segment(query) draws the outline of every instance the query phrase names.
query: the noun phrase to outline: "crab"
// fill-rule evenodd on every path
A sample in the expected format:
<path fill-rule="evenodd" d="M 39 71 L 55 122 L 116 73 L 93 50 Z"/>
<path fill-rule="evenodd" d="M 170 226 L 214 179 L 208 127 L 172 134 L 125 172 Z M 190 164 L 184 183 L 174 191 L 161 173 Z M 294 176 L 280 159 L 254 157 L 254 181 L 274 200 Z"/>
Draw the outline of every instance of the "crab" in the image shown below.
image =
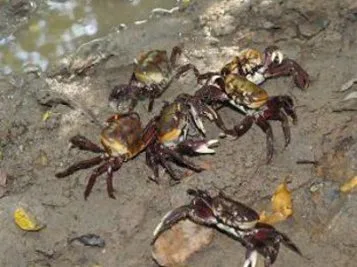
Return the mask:
<path fill-rule="evenodd" d="M 84 194 L 85 200 L 89 196 L 96 181 L 97 177 L 107 172 L 107 190 L 109 197 L 115 199 L 113 184 L 113 173 L 119 170 L 124 162 L 132 159 L 145 149 L 153 139 L 156 133 L 154 128 L 150 125 L 149 125 L 143 129 L 139 115 L 134 112 L 130 113 L 112 115 L 107 121 L 107 126 L 101 131 L 101 141 L 102 147 L 94 143 L 87 138 L 81 135 L 76 135 L 70 139 L 71 144 L 81 150 L 90 151 L 99 154 L 99 155 L 93 158 L 81 161 L 73 164 L 65 170 L 54 174 L 58 178 L 63 178 L 68 176 L 81 169 L 87 169 L 100 164 L 102 164 L 93 170 L 89 178 Z"/>
<path fill-rule="evenodd" d="M 309 85 L 309 76 L 305 70 L 295 61 L 284 56 L 280 49 L 276 46 L 269 46 L 264 51 L 264 55 L 258 50 L 248 48 L 239 53 L 239 55 L 233 58 L 233 60 L 226 64 L 219 73 L 215 72 L 210 72 L 200 75 L 198 80 L 205 79 L 218 74 L 225 76 L 232 73 L 234 74 L 238 74 L 245 77 L 250 81 L 258 85 L 262 84 L 267 79 L 280 76 L 292 76 L 296 85 L 301 89 L 306 89 Z"/>
<path fill-rule="evenodd" d="M 155 229 L 153 233 L 152 245 L 162 233 L 168 230 L 174 225 L 181 220 L 187 219 L 197 224 L 206 226 L 216 228 L 237 240 L 247 249 L 244 267 L 255 267 L 257 262 L 257 257 L 260 253 L 264 258 L 266 267 L 270 266 L 276 261 L 279 251 L 281 243 L 296 253 L 302 255 L 298 247 L 290 240 L 286 234 L 280 232 L 270 225 L 259 223 L 259 215 L 252 209 L 244 204 L 230 198 L 221 192 L 215 196 L 211 196 L 207 191 L 190 189 L 186 192 L 193 197 L 190 204 L 179 207 L 172 210 L 165 215 Z"/>
<path fill-rule="evenodd" d="M 182 52 L 181 47 L 175 46 L 172 51 L 169 59 L 166 50 L 153 50 L 143 54 L 139 58 L 134 60 L 135 68 L 128 84 L 121 84 L 114 87 L 109 97 L 109 101 L 110 105 L 115 107 L 120 112 L 132 111 L 136 106 L 139 100 L 149 98 L 149 105 L 148 110 L 151 111 L 154 104 L 154 100 L 160 97 L 168 88 L 174 80 L 180 78 L 182 74 L 186 73 L 187 71 L 192 70 L 197 78 L 199 76 L 199 72 L 195 66 L 189 63 L 181 66 L 176 66 L 176 59 Z"/>
<path fill-rule="evenodd" d="M 150 123 L 156 127 L 157 134 L 155 141 L 150 144 L 146 150 L 146 159 L 147 165 L 153 170 L 154 176 L 150 178 L 157 183 L 159 176 L 159 166 L 161 165 L 169 174 L 174 181 L 178 182 L 180 178 L 171 167 L 168 161 L 172 161 L 196 172 L 200 172 L 205 169 L 195 164 L 183 157 L 183 155 L 214 154 L 215 150 L 211 148 L 219 140 L 207 140 L 202 137 L 206 132 L 201 119 L 202 113 L 210 117 L 216 119 L 217 114 L 209 106 L 205 105 L 189 95 L 182 94 L 175 99 L 172 103 L 166 103 L 162 109 L 159 115 L 154 118 Z M 200 137 L 194 139 L 191 134 L 199 135 Z"/>
<path fill-rule="evenodd" d="M 229 103 L 243 113 L 246 118 L 232 129 L 226 130 L 223 127 L 224 132 L 221 136 L 223 137 L 227 135 L 238 138 L 245 134 L 250 129 L 254 123 L 260 127 L 266 134 L 267 146 L 267 163 L 271 162 L 274 151 L 273 138 L 273 132 L 268 120 L 276 120 L 281 122 L 285 140 L 285 147 L 288 146 L 291 140 L 291 135 L 288 117 L 291 117 L 293 124 L 297 124 L 297 116 L 295 112 L 293 99 L 287 95 L 269 96 L 265 90 L 242 76 L 234 74 L 229 74 L 223 77 L 221 76 L 213 76 L 210 83 L 202 87 L 196 94 L 203 96 L 210 96 L 202 99 L 211 104 L 222 104 Z M 217 84 L 215 87 L 209 84 Z M 228 96 L 228 101 L 224 98 Z"/>

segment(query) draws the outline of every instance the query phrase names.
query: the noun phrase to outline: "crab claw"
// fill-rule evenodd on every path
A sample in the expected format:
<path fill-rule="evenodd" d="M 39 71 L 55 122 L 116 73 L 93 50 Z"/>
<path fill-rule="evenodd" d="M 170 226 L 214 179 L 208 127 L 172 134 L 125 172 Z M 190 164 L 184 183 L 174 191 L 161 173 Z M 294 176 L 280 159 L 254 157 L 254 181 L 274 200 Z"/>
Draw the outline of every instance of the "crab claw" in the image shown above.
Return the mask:
<path fill-rule="evenodd" d="M 264 51 L 264 57 L 265 55 L 263 68 L 264 72 L 271 64 L 276 64 L 280 65 L 283 60 L 283 54 L 277 46 L 268 46 Z"/>
<path fill-rule="evenodd" d="M 192 104 L 190 104 L 190 112 L 192 116 L 196 126 L 197 126 L 200 131 L 204 134 L 206 133 L 206 131 L 204 127 L 203 123 L 199 115 L 200 115 L 199 112 L 196 107 Z"/>
<path fill-rule="evenodd" d="M 217 221 L 211 208 L 210 202 L 213 200 L 203 191 L 190 189 L 186 192 L 190 195 L 195 197 L 189 205 L 182 206 L 170 211 L 162 218 L 160 222 L 155 229 L 153 233 L 154 238 L 151 244 L 154 244 L 157 238 L 164 232 L 169 229 L 175 224 L 181 220 L 188 219 L 195 223 L 208 226 L 217 224 Z"/>
<path fill-rule="evenodd" d="M 265 260 L 265 266 L 268 267 L 272 265 L 276 261 L 279 251 L 280 247 L 280 243 L 284 244 L 288 248 L 294 252 L 302 256 L 302 254 L 298 247 L 289 239 L 287 235 L 278 231 L 273 227 L 267 224 L 258 223 L 253 230 L 244 237 L 243 238 L 243 243 L 247 248 L 246 259 L 243 267 L 255 267 L 257 260 L 257 253 L 261 254 Z"/>
<path fill-rule="evenodd" d="M 169 229 L 175 224 L 179 221 L 188 217 L 191 209 L 190 205 L 186 205 L 175 209 L 168 212 L 161 220 L 159 224 L 158 224 L 153 232 L 153 239 L 152 244 L 155 243 L 156 239 L 164 232 Z"/>
<path fill-rule="evenodd" d="M 177 149 L 181 152 L 185 154 L 193 155 L 196 154 L 214 154 L 215 150 L 211 148 L 213 146 L 217 144 L 219 140 L 214 139 L 208 140 L 201 139 L 203 140 L 186 140 L 177 145 Z"/>
<path fill-rule="evenodd" d="M 305 89 L 309 87 L 310 80 L 307 72 L 295 61 L 291 59 L 283 59 L 281 63 L 279 64 L 270 64 L 264 73 L 264 76 L 267 78 L 279 76 L 287 76 L 292 75 L 295 83 L 300 89 Z"/>
<path fill-rule="evenodd" d="M 131 110 L 136 104 L 137 103 L 133 103 L 132 93 L 134 92 L 135 88 L 132 86 L 128 84 L 122 84 L 115 86 L 112 90 L 108 99 L 109 101 L 109 106 L 113 109 L 120 112 L 126 112 Z"/>

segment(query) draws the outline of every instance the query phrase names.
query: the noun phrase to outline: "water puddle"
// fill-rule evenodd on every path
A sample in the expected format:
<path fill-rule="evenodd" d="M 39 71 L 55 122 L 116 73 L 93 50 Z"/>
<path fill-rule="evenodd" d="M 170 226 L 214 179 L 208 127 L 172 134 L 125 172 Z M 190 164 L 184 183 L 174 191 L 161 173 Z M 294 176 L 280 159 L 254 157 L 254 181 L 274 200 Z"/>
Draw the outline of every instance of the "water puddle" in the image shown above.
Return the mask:
<path fill-rule="evenodd" d="M 19 30 L 13 35 L 5 37 L 0 37 L 0 74 L 7 74 L 20 71 L 28 64 L 40 66 L 45 71 L 48 65 L 65 54 L 73 51 L 81 44 L 96 38 L 101 37 L 116 29 L 121 23 L 130 24 L 135 21 L 147 19 L 152 9 L 157 8 L 161 8 L 170 9 L 176 5 L 176 0 L 108 0 L 104 1 L 94 0 L 50 0 L 45 3 L 40 5 L 39 10 L 33 15 L 26 26 Z"/>

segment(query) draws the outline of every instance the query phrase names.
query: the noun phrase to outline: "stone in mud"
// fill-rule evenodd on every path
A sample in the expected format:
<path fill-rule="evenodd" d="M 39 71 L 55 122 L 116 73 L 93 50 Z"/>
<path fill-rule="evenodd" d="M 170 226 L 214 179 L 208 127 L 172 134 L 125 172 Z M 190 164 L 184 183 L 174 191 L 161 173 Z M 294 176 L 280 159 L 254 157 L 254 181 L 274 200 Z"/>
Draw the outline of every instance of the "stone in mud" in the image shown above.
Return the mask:
<path fill-rule="evenodd" d="M 195 224 L 189 220 L 181 221 L 175 225 L 169 230 L 163 233 L 156 241 L 153 246 L 152 251 L 152 255 L 156 262 L 161 266 L 179 266 L 185 263 L 189 258 L 193 254 L 198 251 L 207 246 L 212 242 L 214 235 L 213 229 L 203 226 Z"/>

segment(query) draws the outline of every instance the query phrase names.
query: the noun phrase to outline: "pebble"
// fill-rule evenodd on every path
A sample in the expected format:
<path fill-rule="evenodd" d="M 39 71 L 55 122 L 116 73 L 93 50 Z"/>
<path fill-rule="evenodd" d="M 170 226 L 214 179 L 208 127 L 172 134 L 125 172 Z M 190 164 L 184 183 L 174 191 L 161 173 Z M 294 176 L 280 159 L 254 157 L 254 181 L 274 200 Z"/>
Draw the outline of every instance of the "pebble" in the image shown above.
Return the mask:
<path fill-rule="evenodd" d="M 187 219 L 179 222 L 170 229 L 163 233 L 158 238 L 154 244 L 152 250 L 152 255 L 156 262 L 161 266 L 180 266 L 186 263 L 190 256 L 207 246 L 213 241 L 214 234 L 213 229 L 203 226 L 195 224 Z"/>
<path fill-rule="evenodd" d="M 81 243 L 86 246 L 98 247 L 102 248 L 105 247 L 105 240 L 99 236 L 95 234 L 87 234 L 77 237 L 72 238 L 67 242 L 70 243 L 70 244 L 75 241 L 79 241 Z"/>

